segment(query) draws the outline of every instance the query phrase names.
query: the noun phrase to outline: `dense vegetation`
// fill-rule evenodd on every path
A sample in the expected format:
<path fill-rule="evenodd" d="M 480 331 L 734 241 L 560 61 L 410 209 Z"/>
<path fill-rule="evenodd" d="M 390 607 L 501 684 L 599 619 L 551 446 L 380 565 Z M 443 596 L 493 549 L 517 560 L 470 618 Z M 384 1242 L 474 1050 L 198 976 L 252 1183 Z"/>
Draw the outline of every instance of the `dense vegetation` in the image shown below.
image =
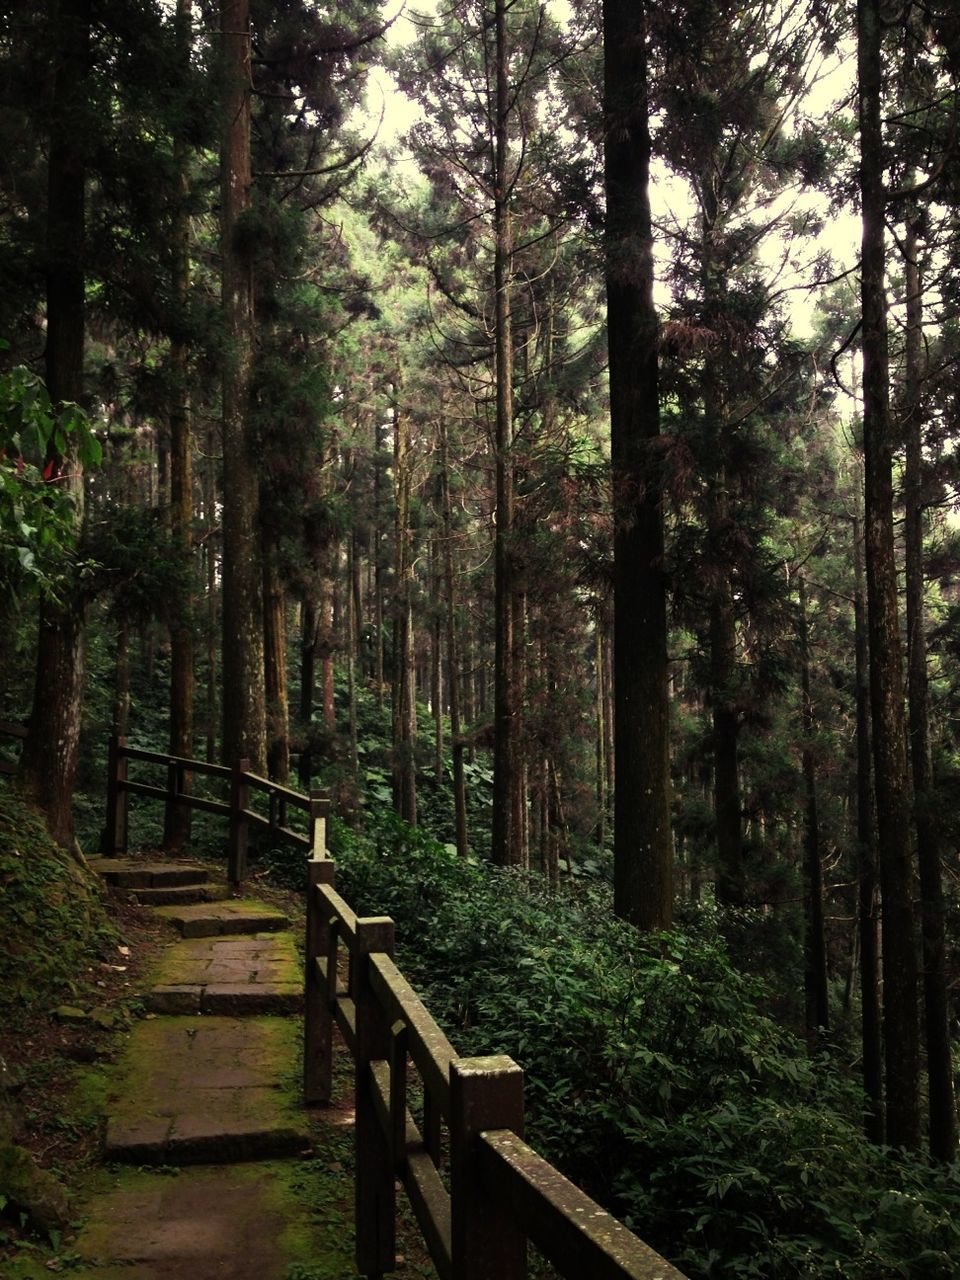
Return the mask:
<path fill-rule="evenodd" d="M 397 923 L 400 964 L 414 979 L 462 1053 L 507 1053 L 525 1066 L 532 1139 L 557 1164 L 622 1215 L 641 1235 L 695 1276 L 949 1277 L 955 1274 L 960 1240 L 960 1180 L 955 1169 L 931 1169 L 923 1160 L 890 1161 L 862 1136 L 860 1094 L 831 1053 L 812 1059 L 801 1041 L 764 1012 L 771 998 L 763 983 L 735 969 L 711 908 L 691 909 L 679 930 L 650 939 L 611 917 L 609 891 L 597 885 L 558 898 L 521 874 L 470 863 L 389 815 L 360 835 L 341 826 L 335 834 L 339 885 L 360 911 L 390 913 Z"/>
<path fill-rule="evenodd" d="M 375 0 L 113 0 L 0 1 L 0 719 L 29 723 L 15 782 L 62 848 L 99 843 L 107 734 L 333 791 L 347 882 L 358 898 L 432 940 L 409 959 L 462 1044 L 503 1044 L 528 1065 L 544 1145 L 695 1275 L 950 1274 L 957 1139 L 953 1033 L 956 1027 L 960 654 L 957 643 L 958 90 L 960 29 L 950 0 L 863 0 L 455 1 L 398 20 Z M 135 816 L 134 840 L 175 851 L 222 841 L 215 820 L 174 809 Z M 56 908 L 43 871 L 10 861 L 10 884 Z M 47 963 L 22 953 L 9 976 L 16 989 Z M 376 139 L 376 89 L 388 91 L 382 138 Z"/>
<path fill-rule="evenodd" d="M 53 1011 L 91 984 L 90 973 L 105 956 L 115 957 L 117 936 L 106 911 L 99 881 L 73 852 L 64 849 L 51 840 L 40 817 L 3 789 L 0 793 L 0 884 L 3 893 L 2 914 L 4 943 L 0 960 L 0 1020 L 9 1032 L 31 1013 Z"/>

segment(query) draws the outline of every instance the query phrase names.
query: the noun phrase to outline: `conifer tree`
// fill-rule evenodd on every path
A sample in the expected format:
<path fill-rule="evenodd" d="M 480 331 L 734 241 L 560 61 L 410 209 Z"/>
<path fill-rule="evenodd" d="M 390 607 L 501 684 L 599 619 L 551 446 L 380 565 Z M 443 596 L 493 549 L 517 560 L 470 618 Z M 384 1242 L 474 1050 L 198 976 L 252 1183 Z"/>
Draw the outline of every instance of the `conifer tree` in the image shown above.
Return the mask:
<path fill-rule="evenodd" d="M 885 230 L 886 200 L 883 175 L 882 90 L 882 25 L 879 0 L 857 0 L 857 24 L 861 215 L 863 224 L 861 276 L 865 495 L 865 555 L 867 580 L 873 750 L 878 831 L 878 854 L 882 898 L 887 1140 L 893 1145 L 915 1148 L 920 1141 L 918 1099 L 919 1045 L 916 934 L 913 907 L 904 695 L 893 532 L 893 427 L 890 410 L 885 274 Z"/>
<path fill-rule="evenodd" d="M 605 147 L 607 322 L 610 367 L 611 437 L 614 516 L 614 695 L 616 779 L 615 822 L 615 911 L 645 929 L 669 928 L 673 905 L 667 676 L 667 635 L 662 490 L 656 446 L 659 433 L 658 326 L 653 301 L 653 260 L 649 186 L 650 170 L 646 50 L 647 33 L 644 9 L 624 0 L 604 0 L 604 121 Z"/>

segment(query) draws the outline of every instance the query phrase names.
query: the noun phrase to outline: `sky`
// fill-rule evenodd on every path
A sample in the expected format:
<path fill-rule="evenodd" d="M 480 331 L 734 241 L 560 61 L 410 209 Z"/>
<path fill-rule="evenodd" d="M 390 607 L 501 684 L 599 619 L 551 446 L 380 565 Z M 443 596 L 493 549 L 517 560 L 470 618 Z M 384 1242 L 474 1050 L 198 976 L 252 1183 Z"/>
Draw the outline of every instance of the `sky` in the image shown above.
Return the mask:
<path fill-rule="evenodd" d="M 368 77 L 365 114 L 361 117 L 360 128 L 372 130 L 378 127 L 381 144 L 395 148 L 398 140 L 419 119 L 419 108 L 401 93 L 386 68 L 373 66 Z M 797 197 L 797 209 L 812 209 L 824 215 L 824 227 L 811 254 L 827 249 L 831 254 L 836 272 L 849 269 L 858 259 L 860 234 L 860 218 L 852 212 L 829 216 L 825 199 L 819 193 L 807 192 Z M 815 115 L 828 110 L 850 93 L 855 72 L 852 44 L 820 68 L 820 76 L 804 108 Z M 684 219 L 693 210 L 687 189 L 662 166 L 653 172 L 652 199 L 655 223 Z M 792 289 L 787 296 L 793 330 L 799 339 L 811 336 L 815 311 L 813 296 L 801 286 L 809 274 L 809 264 L 801 261 L 793 272 L 786 268 L 779 283 Z M 415 41 L 418 29 L 408 16 L 412 12 L 428 13 L 436 10 L 437 0 L 387 0 L 383 7 L 384 18 L 394 22 L 387 35 L 388 45 L 396 47 Z M 662 240 L 656 251 L 659 262 L 657 304 L 664 307 L 669 301 L 669 290 L 665 282 L 668 251 Z M 771 271 L 777 267 L 783 257 L 783 242 L 770 236 L 761 253 Z M 571 11 L 568 0 L 548 0 L 549 7 L 562 22 Z M 394 153 L 391 163 L 415 163 Z"/>

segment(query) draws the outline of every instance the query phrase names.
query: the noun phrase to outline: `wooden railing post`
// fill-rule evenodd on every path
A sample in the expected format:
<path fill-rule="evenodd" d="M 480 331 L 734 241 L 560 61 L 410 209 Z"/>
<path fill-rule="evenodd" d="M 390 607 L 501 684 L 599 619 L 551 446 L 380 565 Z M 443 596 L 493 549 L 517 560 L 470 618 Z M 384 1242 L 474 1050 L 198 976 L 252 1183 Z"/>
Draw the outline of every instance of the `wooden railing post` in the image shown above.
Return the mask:
<path fill-rule="evenodd" d="M 127 760 L 123 753 L 126 742 L 125 737 L 112 734 L 109 740 L 106 818 L 103 853 L 114 856 L 128 852 L 128 793 L 121 785 L 127 779 Z"/>
<path fill-rule="evenodd" d="M 250 770 L 250 761 L 245 758 L 239 760 L 233 769 L 231 781 L 231 793 L 230 832 L 228 866 L 228 880 L 235 886 L 242 884 L 246 874 L 248 843 L 248 824 L 245 813 L 249 803 L 249 786 L 245 776 Z"/>
<path fill-rule="evenodd" d="M 353 967 L 351 986 L 354 995 L 356 1023 L 355 1080 L 355 1147 L 356 1153 L 355 1196 L 356 1268 L 361 1275 L 374 1278 L 395 1269 L 395 1178 L 391 1146 L 381 1129 L 374 1102 L 372 1064 L 378 1061 L 388 1061 L 390 1054 L 390 1029 L 370 982 L 369 955 L 382 952 L 392 957 L 394 946 L 394 923 L 387 916 L 357 919 L 356 934 L 351 960 Z"/>
<path fill-rule="evenodd" d="M 331 808 L 331 797 L 328 791 L 315 789 L 310 791 L 309 796 L 310 807 L 309 812 L 309 824 L 308 833 L 312 859 L 327 858 L 327 823 Z"/>
<path fill-rule="evenodd" d="M 304 1068 L 303 1088 L 305 1105 L 328 1104 L 331 1100 L 332 1078 L 332 1012 L 328 988 L 321 980 L 317 967 L 317 959 L 328 956 L 327 964 L 336 965 L 336 954 L 330 959 L 330 917 L 319 895 L 319 885 L 335 886 L 335 865 L 332 859 L 313 857 L 308 862 L 305 957 Z"/>
<path fill-rule="evenodd" d="M 523 1075 L 521 1069 L 507 1056 L 455 1060 L 450 1067 L 451 1111 L 449 1119 L 450 1145 L 452 1274 L 459 1280 L 522 1280 L 526 1275 L 526 1239 L 510 1214 L 486 1194 L 479 1168 L 477 1135 L 484 1130 L 509 1129 L 523 1137 Z"/>

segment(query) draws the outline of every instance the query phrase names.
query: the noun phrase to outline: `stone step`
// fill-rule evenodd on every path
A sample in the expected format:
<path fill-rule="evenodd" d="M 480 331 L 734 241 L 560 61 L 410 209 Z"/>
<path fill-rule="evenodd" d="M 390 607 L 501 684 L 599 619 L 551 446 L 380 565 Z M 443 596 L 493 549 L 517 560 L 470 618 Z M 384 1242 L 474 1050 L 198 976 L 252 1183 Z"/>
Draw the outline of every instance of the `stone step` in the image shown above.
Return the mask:
<path fill-rule="evenodd" d="M 252 1021 L 229 1018 L 167 1017 L 141 1022 L 132 1031 L 113 1096 L 109 1099 L 104 1151 L 106 1160 L 143 1166 L 213 1164 L 305 1155 L 310 1149 L 309 1132 L 298 1100 L 284 1077 L 297 1049 L 298 1024 L 291 1019 L 264 1017 Z"/>
<path fill-rule="evenodd" d="M 156 984 L 146 998 L 147 1007 L 158 1014 L 217 1014 L 235 1016 L 296 1013 L 302 1010 L 303 996 L 301 972 L 292 936 L 288 933 L 185 939 L 166 949 L 156 975 Z"/>
<path fill-rule="evenodd" d="M 126 1168 L 115 1172 L 109 1184 L 85 1207 L 83 1226 L 71 1246 L 72 1263 L 66 1264 L 65 1273 L 81 1263 L 76 1275 L 84 1280 L 173 1280 L 188 1277 L 198 1280 L 286 1280 L 296 1259 L 302 1262 L 301 1273 L 346 1276 L 353 1273 L 347 1257 L 337 1257 L 330 1269 L 319 1270 L 320 1257 L 329 1266 L 329 1253 L 348 1254 L 350 1242 L 341 1217 L 337 1223 L 326 1222 L 323 1215 L 337 1213 L 290 1194 L 289 1185 L 303 1175 L 296 1165 L 275 1162 L 256 1166 L 197 1166 L 176 1171 Z M 349 1241 L 334 1251 L 329 1241 L 346 1233 Z"/>
<path fill-rule="evenodd" d="M 225 884 L 180 884 L 169 886 L 137 888 L 129 891 L 142 905 L 189 905 L 220 901 L 230 898 L 231 889 Z"/>
<path fill-rule="evenodd" d="M 149 889 L 170 888 L 177 885 L 191 885 L 206 884 L 209 877 L 208 869 L 193 862 L 146 862 L 141 858 L 90 858 L 90 867 L 110 885 L 118 889 Z"/>
<path fill-rule="evenodd" d="M 157 915 L 173 924 L 184 938 L 200 938 L 224 935 L 240 935 L 277 932 L 286 929 L 290 923 L 287 916 L 257 900 L 241 899 L 212 904 L 200 904 L 185 906 L 160 906 L 155 909 Z"/>

